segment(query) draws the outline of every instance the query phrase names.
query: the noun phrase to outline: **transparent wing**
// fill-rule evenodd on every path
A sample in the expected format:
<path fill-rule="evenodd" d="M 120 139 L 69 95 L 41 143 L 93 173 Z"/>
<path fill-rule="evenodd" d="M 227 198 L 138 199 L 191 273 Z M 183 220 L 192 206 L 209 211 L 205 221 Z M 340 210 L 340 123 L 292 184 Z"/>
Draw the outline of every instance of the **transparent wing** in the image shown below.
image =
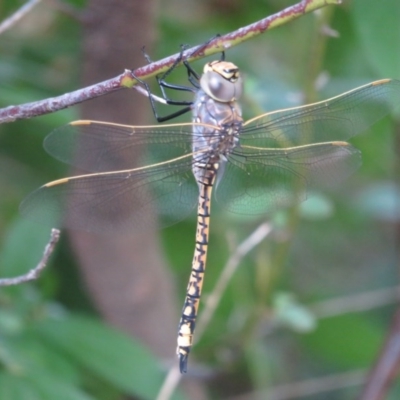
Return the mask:
<path fill-rule="evenodd" d="M 361 162 L 360 152 L 348 143 L 344 142 L 328 142 L 283 149 L 259 148 L 242 146 L 229 157 L 222 177 L 218 182 L 216 190 L 216 199 L 229 211 L 241 214 L 263 214 L 279 208 L 290 206 L 306 199 L 307 188 L 320 185 L 330 185 L 338 183 L 358 168 Z"/>
<path fill-rule="evenodd" d="M 44 146 L 47 152 L 61 161 L 90 172 L 105 172 L 129 169 L 169 160 L 192 152 L 193 126 L 203 124 L 177 124 L 150 126 L 134 126 L 95 121 L 82 120 L 73 122 L 55 130 L 47 136 L 44 142 Z"/>
<path fill-rule="evenodd" d="M 242 145 L 279 148 L 297 146 L 307 144 L 342 140 L 346 140 L 367 129 L 378 120 L 388 114 L 393 107 L 400 104 L 400 81 L 385 79 L 368 84 L 327 100 L 304 106 L 267 113 L 245 122 L 241 138 Z"/>
<path fill-rule="evenodd" d="M 164 226 L 170 225 L 186 217 L 196 204 L 198 195 L 198 188 L 191 171 L 192 165 L 192 159 L 191 154 L 160 165 L 116 172 L 111 172 L 85 175 L 57 180 L 45 185 L 29 195 L 22 203 L 20 207 L 22 214 L 41 223 L 54 227 L 64 226 L 99 233 L 121 233 L 142 230 L 152 224 L 158 224 Z"/>

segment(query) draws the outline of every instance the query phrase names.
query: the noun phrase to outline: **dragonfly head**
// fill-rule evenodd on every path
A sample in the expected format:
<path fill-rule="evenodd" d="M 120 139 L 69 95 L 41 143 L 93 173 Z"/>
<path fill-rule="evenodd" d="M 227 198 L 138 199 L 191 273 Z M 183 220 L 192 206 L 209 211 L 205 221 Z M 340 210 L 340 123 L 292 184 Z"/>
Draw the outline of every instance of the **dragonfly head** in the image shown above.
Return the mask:
<path fill-rule="evenodd" d="M 227 102 L 236 101 L 241 96 L 243 84 L 241 76 L 238 67 L 231 62 L 223 61 L 213 61 L 206 64 L 203 71 L 203 74 L 200 80 L 200 85 L 204 92 L 216 101 L 223 102 Z"/>

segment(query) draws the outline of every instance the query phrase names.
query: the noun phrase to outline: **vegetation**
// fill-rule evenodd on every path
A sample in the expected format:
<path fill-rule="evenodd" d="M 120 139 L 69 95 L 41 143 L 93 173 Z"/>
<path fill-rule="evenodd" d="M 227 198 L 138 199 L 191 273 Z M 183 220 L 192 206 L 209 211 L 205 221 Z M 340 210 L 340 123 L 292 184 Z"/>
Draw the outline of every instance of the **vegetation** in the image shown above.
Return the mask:
<path fill-rule="evenodd" d="M 189 364 L 189 374 L 202 377 L 200 389 L 210 398 L 240 398 L 240 394 L 270 399 L 342 400 L 354 398 L 360 391 L 364 375 L 372 366 L 387 335 L 394 310 L 398 280 L 398 231 L 400 212 L 399 162 L 398 114 L 394 113 L 351 142 L 362 151 L 363 165 L 357 173 L 338 187 L 313 192 L 310 199 L 292 210 L 280 210 L 267 221 L 272 232 L 242 259 L 203 335 L 195 336 L 195 346 Z M 194 244 L 195 225 L 194 216 L 162 231 L 148 243 L 139 238 L 136 245 L 123 238 L 98 238 L 64 233 L 47 268 L 36 282 L 0 289 L 0 398 L 9 400 L 42 399 L 120 399 L 128 395 L 149 399 L 156 398 L 169 367 L 175 364 L 174 337 L 184 296 Z M 180 44 L 200 45 L 218 33 L 223 35 L 281 10 L 294 2 L 258 0 L 250 2 L 210 0 L 205 2 L 167 0 L 152 14 L 153 26 L 145 26 L 150 43 L 143 42 L 134 47 L 128 36 L 121 51 L 123 36 L 112 36 L 101 44 L 102 60 L 111 59 L 119 66 L 112 72 L 99 62 L 97 75 L 87 76 L 88 42 L 82 46 L 92 14 L 84 12 L 86 4 L 78 0 L 71 0 L 67 3 L 44 1 L 0 36 L 0 107 L 44 99 L 80 88 L 83 74 L 87 86 L 122 73 L 124 69 L 146 64 L 140 51 L 141 44 L 155 61 L 178 52 Z M 385 6 L 373 0 L 349 0 L 338 6 L 325 7 L 226 51 L 226 58 L 238 65 L 245 75 L 244 115 L 247 119 L 262 112 L 325 99 L 379 78 L 400 78 L 399 1 L 386 0 Z M 34 267 L 40 259 L 50 232 L 20 217 L 17 206 L 30 191 L 44 183 L 72 173 L 42 150 L 43 138 L 56 127 L 81 117 L 79 106 L 57 112 L 0 126 L 0 278 L 16 276 Z M 235 250 L 264 221 L 230 215 L 213 204 L 209 256 L 204 291 L 206 300 Z M 147 98 L 128 90 L 91 101 L 94 109 L 83 108 L 84 118 L 111 119 L 121 123 L 154 124 Z M 144 112 L 134 120 L 120 120 L 121 98 L 126 99 L 128 115 L 140 103 Z M 3 0 L 0 10 L 1 21 L 19 7 L 14 0 Z M 117 265 L 121 257 L 137 272 L 131 283 L 128 272 Z M 400 384 L 391 386 L 387 399 L 399 399 Z M 111 19 L 122 21 L 120 2 L 116 1 Z M 181 68 L 170 79 L 185 85 L 185 74 Z M 172 398 L 196 398 L 179 388 Z M 140 24 L 141 15 L 131 14 L 131 25 Z M 192 63 L 200 71 L 205 59 Z M 162 258 L 159 273 L 151 268 Z M 124 246 L 134 249 L 127 259 Z M 85 267 L 89 259 L 99 268 Z M 110 258 L 95 253 L 103 249 Z M 100 75 L 104 66 L 109 75 Z M 125 52 L 126 60 L 116 55 Z M 116 250 L 103 243 L 115 244 Z"/>

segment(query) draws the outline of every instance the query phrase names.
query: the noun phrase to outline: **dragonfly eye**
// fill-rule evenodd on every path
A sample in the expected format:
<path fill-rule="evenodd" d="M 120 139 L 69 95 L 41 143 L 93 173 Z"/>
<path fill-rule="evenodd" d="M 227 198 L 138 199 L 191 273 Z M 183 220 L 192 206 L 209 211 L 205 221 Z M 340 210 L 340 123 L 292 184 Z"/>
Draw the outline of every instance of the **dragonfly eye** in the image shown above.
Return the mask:
<path fill-rule="evenodd" d="M 233 63 L 222 61 L 214 61 L 205 65 L 203 74 L 200 80 L 201 88 L 212 98 L 217 101 L 224 102 L 236 101 L 241 95 L 242 91 L 242 79 L 238 68 Z"/>

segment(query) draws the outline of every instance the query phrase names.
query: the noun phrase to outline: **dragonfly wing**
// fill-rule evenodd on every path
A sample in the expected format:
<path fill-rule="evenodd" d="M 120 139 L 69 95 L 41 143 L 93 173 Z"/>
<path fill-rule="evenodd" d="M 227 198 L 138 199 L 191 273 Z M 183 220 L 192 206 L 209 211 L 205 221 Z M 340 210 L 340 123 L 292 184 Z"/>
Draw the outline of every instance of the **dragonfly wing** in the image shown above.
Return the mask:
<path fill-rule="evenodd" d="M 90 172 L 103 172 L 123 170 L 145 165 L 151 163 L 162 162 L 191 152 L 192 130 L 192 124 L 176 124 L 152 126 L 132 126 L 103 122 L 82 120 L 76 121 L 56 129 L 45 138 L 44 145 L 47 152 L 61 161 Z M 148 159 L 151 154 L 151 161 Z"/>
<path fill-rule="evenodd" d="M 339 182 L 356 170 L 361 163 L 360 152 L 348 143 L 344 142 L 328 142 L 282 149 L 267 149 L 242 146 L 230 156 L 222 178 L 218 182 L 216 193 L 217 201 L 231 212 L 242 214 L 261 214 L 270 212 L 278 208 L 287 207 L 306 199 L 307 195 L 307 189 L 314 186 L 331 185 Z"/>
<path fill-rule="evenodd" d="M 141 230 L 156 223 L 161 226 L 170 225 L 186 217 L 196 204 L 198 195 L 198 188 L 191 171 L 191 156 L 175 161 L 171 161 L 165 165 L 107 173 L 91 174 L 62 179 L 47 184 L 30 194 L 22 203 L 20 207 L 22 214 L 41 223 L 54 227 L 66 227 L 100 233 L 122 233 Z"/>
<path fill-rule="evenodd" d="M 243 145 L 280 148 L 296 146 L 313 143 L 326 142 L 337 140 L 346 140 L 363 131 L 390 112 L 392 108 L 400 104 L 400 81 L 385 79 L 368 84 L 327 100 L 304 106 L 267 113 L 245 122 L 241 139 Z"/>

